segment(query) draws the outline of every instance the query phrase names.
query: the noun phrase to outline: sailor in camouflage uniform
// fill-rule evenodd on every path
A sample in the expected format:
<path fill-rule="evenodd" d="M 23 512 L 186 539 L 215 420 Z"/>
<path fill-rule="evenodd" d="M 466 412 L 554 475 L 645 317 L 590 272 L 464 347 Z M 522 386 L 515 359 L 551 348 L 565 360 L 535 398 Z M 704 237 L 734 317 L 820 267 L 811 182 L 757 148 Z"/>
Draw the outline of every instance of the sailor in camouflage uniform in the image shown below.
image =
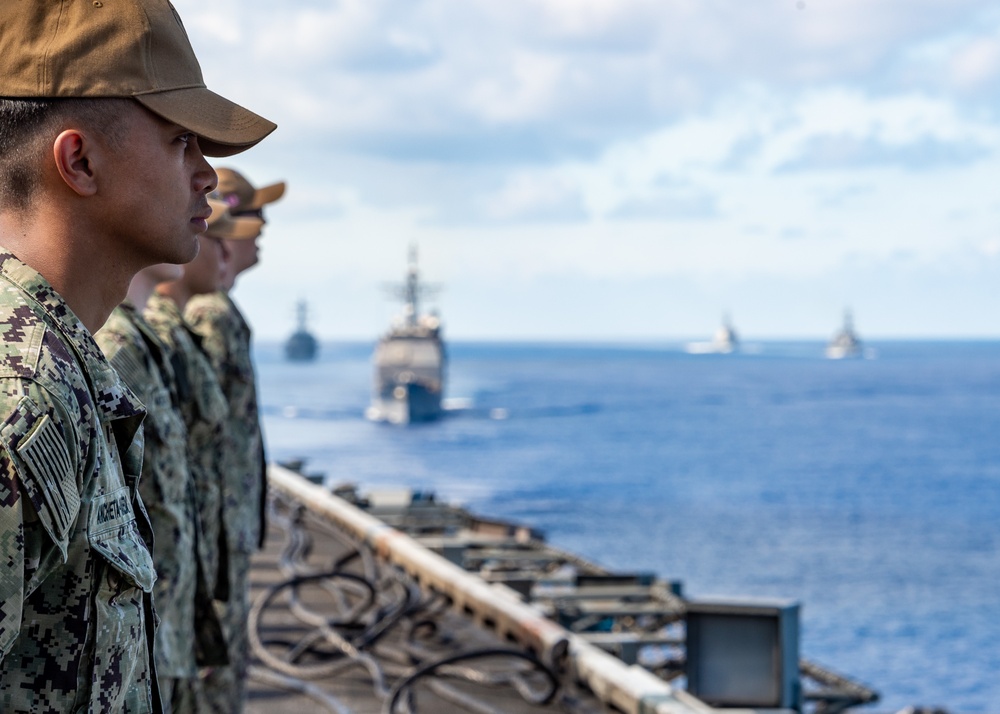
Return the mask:
<path fill-rule="evenodd" d="M 215 669 L 204 682 L 204 695 L 215 712 L 241 712 L 246 695 L 245 681 L 249 657 L 248 625 L 249 609 L 249 578 L 251 555 L 260 545 L 264 535 L 265 457 L 258 412 L 254 369 L 251 357 L 251 329 L 229 294 L 237 276 L 258 262 L 257 240 L 264 224 L 263 207 L 284 195 L 285 183 L 281 182 L 257 189 L 238 172 L 227 168 L 218 168 L 219 186 L 211 196 L 226 203 L 235 219 L 254 229 L 238 234 L 232 233 L 225 238 L 230 253 L 223 290 L 191 298 L 185 309 L 185 318 L 202 339 L 202 345 L 215 370 L 229 405 L 226 434 L 229 440 L 223 451 L 232 455 L 223 478 L 223 516 L 228 537 L 230 598 L 219 610 L 229 648 L 230 667 Z"/>
<path fill-rule="evenodd" d="M 152 535 L 137 489 L 142 443 L 140 425 L 144 410 L 105 359 L 92 336 L 124 296 L 133 275 L 148 264 L 190 261 L 209 214 L 206 197 L 217 181 L 203 155 L 228 156 L 250 147 L 269 133 L 275 125 L 208 91 L 178 15 L 166 0 L 121 0 L 112 4 L 23 0 L 0 3 L 0 288 L 0 558 L 0 711 L 7 713 L 160 712 L 152 652 L 154 619 L 150 594 L 156 579 L 148 543 Z"/>
<path fill-rule="evenodd" d="M 157 577 L 152 598 L 159 620 L 154 643 L 155 662 L 161 697 L 166 711 L 192 711 L 195 705 L 189 700 L 197 690 L 198 664 L 205 661 L 216 642 L 213 663 L 226 663 L 224 642 L 201 569 L 197 548 L 199 534 L 195 485 L 189 468 L 187 431 L 181 414 L 175 374 L 166 348 L 140 313 L 158 283 L 179 278 L 184 269 L 179 265 L 159 264 L 140 271 L 132 281 L 127 300 L 117 307 L 95 338 L 116 371 L 147 407 L 140 493 L 152 523 L 154 535 L 153 556 Z M 175 686 L 178 680 L 189 680 L 186 684 Z"/>
<path fill-rule="evenodd" d="M 150 529 L 135 492 L 140 465 L 129 448 L 144 416 L 143 407 L 108 364 L 86 328 L 42 276 L 8 252 L 0 250 L 0 354 L 0 413 L 5 417 L 0 432 L 0 547 L 6 566 L 0 573 L 0 711 L 60 712 L 87 709 L 94 711 L 153 711 L 149 643 L 153 621 L 149 596 L 156 576 L 145 538 Z"/>
<path fill-rule="evenodd" d="M 221 287 L 228 255 L 221 236 L 254 234 L 260 231 L 261 221 L 255 218 L 231 219 L 224 204 L 212 200 L 213 212 L 207 233 L 201 237 L 202 247 L 197 259 L 185 267 L 184 274 L 178 279 L 160 284 L 147 304 L 145 315 L 173 354 L 176 371 L 184 377 L 178 380 L 184 417 L 189 432 L 188 453 L 197 488 L 199 519 L 203 535 L 202 556 L 206 571 L 211 574 L 215 599 L 224 604 L 231 595 L 229 538 L 223 502 L 227 474 L 232 471 L 231 461 L 236 457 L 230 445 L 227 417 L 229 408 L 214 371 L 200 344 L 201 340 L 183 320 L 181 311 L 191 298 L 197 295 L 216 291 Z M 198 700 L 198 711 L 212 711 L 214 707 L 201 682 L 194 695 Z M 229 670 L 225 665 L 207 671 Z"/>
<path fill-rule="evenodd" d="M 199 256 L 186 266 L 181 278 L 160 283 L 146 305 L 144 317 L 168 350 L 176 377 L 176 387 L 188 438 L 188 458 L 196 488 L 202 537 L 198 543 L 209 586 L 217 600 L 226 600 L 229 592 L 227 538 L 222 513 L 223 476 L 230 454 L 220 447 L 224 443 L 228 406 L 215 373 L 200 344 L 200 339 L 183 319 L 182 310 L 193 295 L 216 291 L 221 284 L 227 254 L 222 239 L 201 235 Z M 232 225 L 224 204 L 213 201 L 209 229 Z"/>

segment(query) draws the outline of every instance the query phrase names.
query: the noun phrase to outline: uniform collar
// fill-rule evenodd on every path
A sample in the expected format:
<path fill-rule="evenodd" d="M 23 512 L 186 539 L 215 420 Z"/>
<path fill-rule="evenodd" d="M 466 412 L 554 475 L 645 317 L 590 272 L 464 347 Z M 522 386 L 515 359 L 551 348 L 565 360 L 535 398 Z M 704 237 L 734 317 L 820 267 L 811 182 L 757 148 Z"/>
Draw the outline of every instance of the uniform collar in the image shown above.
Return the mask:
<path fill-rule="evenodd" d="M 242 330 L 249 334 L 251 329 L 245 317 L 239 309 L 228 291 L 223 290 L 213 294 L 218 297 L 226 307 L 237 323 Z"/>
<path fill-rule="evenodd" d="M 183 324 L 183 317 L 178 306 L 174 300 L 158 293 L 154 292 L 150 297 L 146 306 L 146 310 L 159 315 L 173 323 Z"/>
<path fill-rule="evenodd" d="M 0 246 L 0 275 L 16 286 L 45 313 L 50 324 L 60 333 L 82 362 L 94 393 L 97 408 L 102 422 L 144 416 L 144 410 L 139 400 L 124 384 L 103 354 L 89 331 L 45 278 L 6 249 Z"/>
<path fill-rule="evenodd" d="M 176 302 L 172 298 L 154 292 L 147 303 L 146 309 L 149 314 L 155 315 L 155 319 L 158 323 L 169 326 L 173 330 L 182 330 L 200 349 L 202 345 L 202 337 L 188 324 Z"/>

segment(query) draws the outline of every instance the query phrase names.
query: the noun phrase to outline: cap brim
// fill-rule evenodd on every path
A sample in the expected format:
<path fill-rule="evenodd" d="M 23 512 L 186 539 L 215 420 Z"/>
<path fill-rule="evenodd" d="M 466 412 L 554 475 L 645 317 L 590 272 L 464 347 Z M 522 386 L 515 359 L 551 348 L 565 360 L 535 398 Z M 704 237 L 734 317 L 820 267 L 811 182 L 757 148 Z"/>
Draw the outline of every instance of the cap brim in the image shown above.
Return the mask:
<path fill-rule="evenodd" d="M 256 190 L 254 196 L 253 203 L 249 208 L 255 210 L 280 199 L 285 192 L 286 188 L 285 182 L 279 182 Z"/>
<path fill-rule="evenodd" d="M 260 218 L 248 217 L 234 217 L 230 215 L 228 205 L 224 202 L 209 197 L 208 202 L 212 209 L 212 213 L 208 220 L 208 227 L 205 234 L 225 239 L 235 239 L 239 240 L 255 238 L 260 235 L 265 222 Z"/>
<path fill-rule="evenodd" d="M 258 143 L 276 128 L 276 124 L 203 87 L 195 87 L 145 94 L 138 94 L 133 97 L 151 111 L 163 118 L 197 134 L 203 154 L 212 157 L 224 157 L 237 154 L 250 148 Z"/>

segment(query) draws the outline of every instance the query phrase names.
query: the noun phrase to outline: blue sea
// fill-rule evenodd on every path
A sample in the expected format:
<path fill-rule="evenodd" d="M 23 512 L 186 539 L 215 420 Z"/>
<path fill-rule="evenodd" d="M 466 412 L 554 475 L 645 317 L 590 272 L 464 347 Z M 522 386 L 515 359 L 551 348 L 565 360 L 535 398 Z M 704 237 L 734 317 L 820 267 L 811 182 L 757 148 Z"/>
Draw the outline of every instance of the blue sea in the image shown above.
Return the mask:
<path fill-rule="evenodd" d="M 544 531 L 549 541 L 616 570 L 650 571 L 683 582 L 685 594 L 790 598 L 802 603 L 802 655 L 879 690 L 883 698 L 870 712 L 894 712 L 908 705 L 943 706 L 953 713 L 1000 712 L 1000 342 L 873 342 L 873 359 L 826 361 L 821 342 L 761 343 L 748 355 L 690 355 L 679 345 L 450 344 L 447 396 L 455 409 L 441 422 L 404 428 L 368 423 L 363 415 L 369 400 L 371 344 L 324 344 L 319 361 L 304 365 L 284 362 L 279 344 L 258 344 L 256 355 L 269 456 L 275 460 L 306 458 L 308 470 L 326 473 L 331 483 L 354 482 L 364 490 L 384 486 L 409 486 L 467 506 L 478 513 L 526 522 Z"/>

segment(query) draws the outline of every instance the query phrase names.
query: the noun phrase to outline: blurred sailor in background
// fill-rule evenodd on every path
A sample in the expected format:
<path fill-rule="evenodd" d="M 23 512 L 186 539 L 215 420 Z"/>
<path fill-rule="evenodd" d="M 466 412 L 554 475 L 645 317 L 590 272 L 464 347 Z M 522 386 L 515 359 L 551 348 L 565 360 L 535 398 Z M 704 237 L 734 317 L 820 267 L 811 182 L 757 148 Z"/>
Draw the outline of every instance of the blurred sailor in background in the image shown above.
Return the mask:
<path fill-rule="evenodd" d="M 256 230 L 224 238 L 229 256 L 221 291 L 192 297 L 185 309 L 185 318 L 202 339 L 202 345 L 216 373 L 229 406 L 226 433 L 231 441 L 223 450 L 230 455 L 223 478 L 222 514 L 228 539 L 230 597 L 220 608 L 220 616 L 229 646 L 230 667 L 214 669 L 203 683 L 205 696 L 216 712 L 237 712 L 242 710 L 246 695 L 245 679 L 249 662 L 247 626 L 249 611 L 249 576 L 251 555 L 263 543 L 264 531 L 266 461 L 258 411 L 255 374 L 251 356 L 251 328 L 229 294 L 238 276 L 259 262 L 258 241 L 265 222 L 262 208 L 284 196 L 285 182 L 279 182 L 257 189 L 236 170 L 218 167 L 219 185 L 212 197 L 223 201 L 236 221 L 255 221 Z"/>

